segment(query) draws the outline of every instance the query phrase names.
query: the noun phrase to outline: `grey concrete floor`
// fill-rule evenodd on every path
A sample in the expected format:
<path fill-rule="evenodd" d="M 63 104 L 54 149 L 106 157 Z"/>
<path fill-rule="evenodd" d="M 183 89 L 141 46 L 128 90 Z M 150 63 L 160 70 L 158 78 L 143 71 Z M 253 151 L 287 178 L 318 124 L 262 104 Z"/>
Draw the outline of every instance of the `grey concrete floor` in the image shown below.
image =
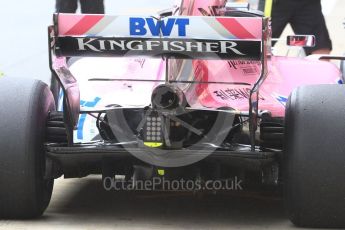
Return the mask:
<path fill-rule="evenodd" d="M 225 195 L 207 196 L 200 198 L 186 194 L 162 196 L 161 194 L 121 193 L 107 192 L 103 189 L 99 178 L 90 177 L 82 179 L 58 180 L 57 179 L 51 203 L 45 214 L 41 219 L 30 221 L 0 221 L 0 229 L 163 229 L 270 229 L 294 229 L 285 214 L 282 200 L 275 197 L 260 198 L 256 196 L 247 197 L 235 195 Z M 8 76 L 20 76 L 38 78 L 48 82 L 50 74 L 48 67 L 47 51 L 46 28 L 51 21 L 51 14 L 54 9 L 54 1 L 40 0 L 33 0 L 29 1 L 8 1 L 0 7 L 0 27 L 1 31 L 0 54 L 0 70 Z M 345 50 L 345 31 L 343 27 L 345 4 L 345 0 L 324 0 L 327 10 L 326 19 L 334 45 L 334 54 L 342 54 Z M 134 0 L 128 3 L 106 0 L 107 13 L 116 13 L 125 11 L 134 13 L 138 12 L 138 8 L 144 8 L 148 12 L 153 11 L 158 8 L 163 8 L 170 5 L 172 1 L 154 1 L 154 7 L 150 7 L 147 3 L 154 0 Z"/>
<path fill-rule="evenodd" d="M 100 177 L 90 177 L 82 179 L 57 180 L 51 204 L 42 218 L 34 221 L 0 221 L 0 229 L 278 229 L 294 229 L 293 225 L 287 219 L 283 206 L 283 202 L 278 196 L 259 196 L 260 194 L 211 194 L 200 197 L 189 193 L 176 193 L 138 192 L 134 193 L 116 192 L 108 192 L 103 189 Z"/>

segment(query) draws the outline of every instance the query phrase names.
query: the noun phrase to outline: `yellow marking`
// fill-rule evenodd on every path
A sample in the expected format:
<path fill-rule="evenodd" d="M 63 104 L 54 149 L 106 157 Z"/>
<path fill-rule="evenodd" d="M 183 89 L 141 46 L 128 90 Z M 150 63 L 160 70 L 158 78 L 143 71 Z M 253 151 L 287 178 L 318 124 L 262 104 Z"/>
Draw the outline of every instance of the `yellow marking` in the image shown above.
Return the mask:
<path fill-rule="evenodd" d="M 271 17 L 272 8 L 273 4 L 273 0 L 266 0 L 265 3 L 264 15 L 267 17 Z"/>
<path fill-rule="evenodd" d="M 158 170 L 158 175 L 163 176 L 165 175 L 165 170 L 159 169 Z"/>
<path fill-rule="evenodd" d="M 144 145 L 148 147 L 155 148 L 161 147 L 163 144 L 164 143 L 154 142 L 144 142 Z"/>

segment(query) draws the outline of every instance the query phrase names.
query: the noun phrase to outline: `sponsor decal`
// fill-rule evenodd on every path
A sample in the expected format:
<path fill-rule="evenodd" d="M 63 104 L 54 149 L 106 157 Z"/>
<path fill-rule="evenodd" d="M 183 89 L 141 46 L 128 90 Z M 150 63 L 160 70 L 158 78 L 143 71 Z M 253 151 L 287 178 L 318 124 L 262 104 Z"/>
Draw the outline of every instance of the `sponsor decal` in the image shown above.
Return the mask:
<path fill-rule="evenodd" d="M 197 41 L 186 41 L 152 40 L 132 40 L 128 41 L 124 40 L 109 40 L 81 38 L 77 38 L 78 42 L 78 50 L 90 50 L 98 52 L 109 50 L 119 50 L 123 51 L 127 50 L 132 51 L 153 51 L 157 49 L 168 52 L 182 52 L 184 51 L 191 52 L 225 53 L 232 52 L 238 55 L 246 55 L 237 50 L 237 43 L 232 41 L 207 42 Z"/>
<path fill-rule="evenodd" d="M 257 68 L 255 67 L 257 66 L 249 66 L 241 68 L 242 71 L 244 75 L 255 75 L 255 76 L 259 74 L 259 72 Z"/>
<path fill-rule="evenodd" d="M 229 60 L 228 63 L 229 67 L 234 69 L 238 69 L 238 67 L 243 68 L 244 65 L 254 65 L 261 66 L 261 62 L 259 61 L 243 60 Z"/>
<path fill-rule="evenodd" d="M 273 94 L 273 97 L 281 104 L 285 107 L 286 107 L 286 104 L 288 100 L 288 97 L 281 95 L 277 94 Z"/>
<path fill-rule="evenodd" d="M 178 32 L 178 36 L 183 37 L 187 36 L 186 35 L 186 28 L 189 24 L 189 19 L 187 18 L 169 18 L 166 20 L 158 20 L 154 18 L 150 17 L 151 18 L 143 18 L 133 17 L 129 19 L 130 27 L 130 35 L 133 36 L 143 36 L 149 34 L 153 36 L 159 37 L 162 36 L 170 36 L 174 28 L 176 27 Z"/>
<path fill-rule="evenodd" d="M 238 70 L 238 69 L 242 71 L 243 75 L 252 75 L 256 76 L 260 74 L 261 64 L 261 62 L 260 61 L 242 60 L 230 60 L 229 59 L 228 64 L 231 69 Z"/>
<path fill-rule="evenodd" d="M 228 88 L 224 90 L 218 90 L 214 91 L 214 93 L 215 95 L 223 100 L 232 100 L 230 101 L 249 99 L 250 97 L 250 93 L 251 89 L 249 88 L 234 88 L 232 89 Z M 259 96 L 259 100 L 265 100 L 265 98 L 261 96 Z"/>
<path fill-rule="evenodd" d="M 194 40 L 184 39 L 163 39 L 133 38 L 107 38 L 85 37 L 63 37 L 59 39 L 60 48 L 56 50 L 58 55 L 67 56 L 91 56 L 95 55 L 100 56 L 120 56 L 129 55 L 136 56 L 140 55 L 155 56 L 169 55 L 184 58 L 200 58 L 204 57 L 231 58 L 229 57 L 238 58 L 259 58 L 261 52 L 260 41 L 244 41 L 214 40 L 192 39 Z"/>

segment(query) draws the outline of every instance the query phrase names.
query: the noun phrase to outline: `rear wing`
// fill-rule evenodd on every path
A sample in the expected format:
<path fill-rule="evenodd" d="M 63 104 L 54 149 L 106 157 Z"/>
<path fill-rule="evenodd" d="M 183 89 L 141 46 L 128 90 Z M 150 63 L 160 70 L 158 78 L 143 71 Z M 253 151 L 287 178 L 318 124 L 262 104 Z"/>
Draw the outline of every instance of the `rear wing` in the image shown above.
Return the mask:
<path fill-rule="evenodd" d="M 263 32 L 267 22 L 265 18 L 257 17 L 240 18 L 228 17 L 188 16 L 173 16 L 160 19 L 152 17 L 142 17 L 98 15 L 54 14 L 54 20 L 53 32 L 51 35 L 55 41 L 52 48 L 56 56 L 91 56 L 95 57 L 100 56 L 118 56 L 116 57 L 132 56 L 168 57 L 190 59 L 240 59 L 261 60 L 262 51 L 262 47 L 264 36 Z"/>

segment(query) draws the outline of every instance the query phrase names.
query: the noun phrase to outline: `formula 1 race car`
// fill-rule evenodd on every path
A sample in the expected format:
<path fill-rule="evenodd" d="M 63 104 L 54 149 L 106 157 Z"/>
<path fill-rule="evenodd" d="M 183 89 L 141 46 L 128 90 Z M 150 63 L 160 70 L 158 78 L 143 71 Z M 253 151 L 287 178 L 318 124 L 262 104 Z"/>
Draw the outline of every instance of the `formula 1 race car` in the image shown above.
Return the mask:
<path fill-rule="evenodd" d="M 205 190 L 206 181 L 217 180 L 221 185 L 235 177 L 243 180 L 243 188 L 253 185 L 283 187 L 290 219 L 295 225 L 311 227 L 345 227 L 345 140 L 345 88 L 340 70 L 330 62 L 308 58 L 279 57 L 271 54 L 270 20 L 258 12 L 240 8 L 221 0 L 184 0 L 178 7 L 155 16 L 129 16 L 54 14 L 54 24 L 49 29 L 50 66 L 54 78 L 51 88 L 39 80 L 0 78 L 1 105 L 0 162 L 0 215 L 4 218 L 32 218 L 42 215 L 49 203 L 52 192 L 54 179 L 84 177 L 91 174 L 102 174 L 105 189 L 124 181 L 128 184 L 160 178 L 168 180 L 186 179 L 201 185 L 190 190 Z M 311 45 L 308 35 L 290 38 L 291 45 Z M 156 189 L 164 190 L 164 184 L 158 183 Z"/>

